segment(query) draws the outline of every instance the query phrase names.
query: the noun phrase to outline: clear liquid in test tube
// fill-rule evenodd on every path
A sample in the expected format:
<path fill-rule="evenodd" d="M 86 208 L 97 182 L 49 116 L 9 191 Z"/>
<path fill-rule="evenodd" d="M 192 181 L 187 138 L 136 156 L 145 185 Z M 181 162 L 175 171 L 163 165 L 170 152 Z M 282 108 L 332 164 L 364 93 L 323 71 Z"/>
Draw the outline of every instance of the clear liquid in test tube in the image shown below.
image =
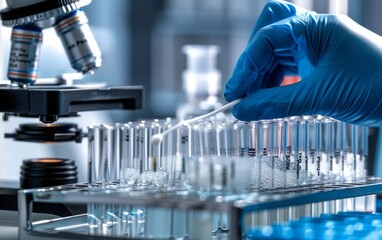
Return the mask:
<path fill-rule="evenodd" d="M 158 157 L 155 157 L 155 172 L 159 169 L 166 171 L 168 175 L 168 183 L 171 187 L 172 186 L 174 185 L 175 177 L 175 158 L 176 150 L 175 146 L 176 142 L 176 132 L 172 131 L 171 131 L 164 137 L 160 146 L 159 145 L 160 149 L 156 150 L 161 152 L 157 153 Z M 170 128 L 177 123 L 176 121 L 170 118 L 168 118 L 161 122 L 162 128 L 163 126 L 162 131 L 164 131 Z"/>
<path fill-rule="evenodd" d="M 222 182 L 226 179 L 226 174 L 223 179 L 222 176 L 226 170 L 222 166 L 220 157 L 218 158 L 220 154 L 220 148 L 218 139 L 216 135 L 216 127 L 215 123 L 210 120 L 203 121 L 204 128 L 202 132 L 203 136 L 202 138 L 204 149 L 205 154 L 203 158 L 203 168 L 208 169 L 207 178 L 209 188 L 210 187 L 209 191 L 221 191 L 223 184 L 225 185 L 227 184 Z"/>
<path fill-rule="evenodd" d="M 213 161 L 213 173 L 214 179 L 213 188 L 220 191 L 232 191 L 231 186 L 232 188 L 232 181 L 234 177 L 234 173 L 231 172 L 232 169 L 234 169 L 234 162 L 231 162 L 231 158 L 232 152 L 231 147 L 230 130 L 230 123 L 218 121 L 214 123 L 215 127 L 216 135 L 216 148 L 217 156 L 215 161 Z"/>
<path fill-rule="evenodd" d="M 234 186 L 232 184 L 235 177 L 235 167 L 236 165 L 232 157 L 232 140 L 231 136 L 232 126 L 232 122 L 228 121 L 215 121 L 211 123 L 212 129 L 211 129 L 216 135 L 212 138 L 208 138 L 209 143 L 211 147 L 209 156 L 211 156 L 210 160 L 211 174 L 210 178 L 211 180 L 212 187 L 214 191 L 232 191 Z"/>
<path fill-rule="evenodd" d="M 261 184 L 261 168 L 260 159 L 258 155 L 258 133 L 260 125 L 259 122 L 249 122 L 248 125 L 248 156 L 253 162 L 253 176 L 252 180 L 251 187 L 254 190 L 260 190 Z"/>
<path fill-rule="evenodd" d="M 113 151 L 112 168 L 111 173 L 111 177 L 115 183 L 120 181 L 120 177 L 122 157 L 122 153 L 123 135 L 123 124 L 117 123 L 113 125 L 113 147 L 112 145 Z"/>
<path fill-rule="evenodd" d="M 146 121 L 141 121 L 136 124 L 136 137 L 135 142 L 136 160 L 138 163 L 139 171 L 140 175 L 138 180 L 138 184 L 142 186 L 148 186 L 152 184 L 153 178 L 153 174 L 151 160 L 149 156 L 149 125 Z"/>
<path fill-rule="evenodd" d="M 261 189 L 273 189 L 273 177 L 274 179 L 273 172 L 274 168 L 272 155 L 271 154 L 271 150 L 273 141 L 272 136 L 273 138 L 272 130 L 273 130 L 272 126 L 272 122 L 264 120 L 259 123 L 258 140 L 258 154 L 260 161 L 261 167 L 260 165 L 261 173 L 261 186 L 260 184 Z"/>
<path fill-rule="evenodd" d="M 338 182 L 343 182 L 344 180 L 344 159 L 345 157 L 343 151 L 344 147 L 343 146 L 344 141 L 343 140 L 343 122 L 333 119 L 331 119 L 332 123 L 332 133 L 333 143 L 330 149 L 331 156 L 333 157 L 332 166 L 332 170 L 331 172 L 333 181 Z"/>
<path fill-rule="evenodd" d="M 343 128 L 343 144 L 344 150 L 343 148 L 344 156 L 344 180 L 346 181 L 350 181 L 355 180 L 355 169 L 356 165 L 355 146 L 355 126 L 351 124 L 347 123 L 344 123 Z"/>
<path fill-rule="evenodd" d="M 162 130 L 162 124 L 158 121 L 160 120 L 154 120 L 149 123 L 148 122 L 149 131 L 148 136 L 150 140 L 149 141 L 149 147 L 148 145 L 149 153 L 149 161 L 150 171 L 152 175 L 152 178 L 154 186 L 159 187 L 163 187 L 168 184 L 167 180 L 169 173 L 163 157 L 162 152 L 161 144 L 158 145 L 156 144 L 151 144 L 151 137 L 156 134 L 159 134 Z M 167 142 L 167 136 L 166 136 L 162 143 L 164 146 Z"/>
<path fill-rule="evenodd" d="M 320 171 L 319 173 L 321 182 L 326 182 L 331 181 L 331 173 L 332 169 L 333 157 L 330 152 L 330 148 L 331 148 L 333 144 L 332 127 L 332 121 L 328 118 L 320 116 L 319 115 L 317 119 L 320 121 L 319 141 L 319 145 L 320 167 Z"/>
<path fill-rule="evenodd" d="M 175 160 L 174 185 L 174 186 L 178 188 L 184 188 L 186 169 L 186 161 L 191 155 L 191 149 L 189 140 L 190 132 L 190 125 L 186 124 L 177 129 L 176 134 L 176 143 L 175 148 L 176 146 Z"/>
<path fill-rule="evenodd" d="M 101 157 L 101 161 L 99 167 L 99 172 L 101 179 L 102 183 L 109 183 L 109 182 L 117 180 L 116 177 L 117 173 L 115 172 L 117 171 L 116 166 L 114 155 L 114 127 L 106 124 L 101 125 L 102 138 Z"/>
<path fill-rule="evenodd" d="M 297 126 L 294 127 L 298 128 L 293 131 L 297 134 L 296 144 L 298 146 L 296 147 L 295 148 L 297 159 L 297 165 L 298 185 L 302 185 L 307 183 L 308 177 L 308 141 L 307 137 L 308 135 L 307 124 L 306 120 L 301 117 L 293 117 L 292 119 L 296 122 Z"/>
<path fill-rule="evenodd" d="M 357 180 L 364 179 L 367 177 L 367 162 L 368 140 L 368 128 L 364 126 L 356 125 L 355 126 L 355 149 L 355 155 L 356 159 L 355 164 L 355 177 Z"/>
<path fill-rule="evenodd" d="M 209 180 L 210 173 L 210 169 L 209 165 L 207 161 L 207 156 L 205 151 L 204 130 L 204 124 L 201 122 L 196 122 L 191 125 L 190 128 L 191 129 L 189 137 L 190 145 L 190 151 L 191 153 L 189 158 L 186 163 L 186 175 L 190 190 L 199 191 L 210 191 L 210 178 Z"/>
<path fill-rule="evenodd" d="M 109 150 L 110 147 L 107 140 L 107 133 L 108 135 L 107 127 L 103 126 L 96 126 L 88 128 L 89 134 L 88 140 L 89 142 L 89 172 L 88 179 L 90 183 L 95 183 L 103 185 L 109 181 L 109 174 L 110 158 L 107 157 L 111 154 Z"/>
<path fill-rule="evenodd" d="M 307 136 L 308 142 L 307 140 L 308 156 L 308 182 L 313 184 L 318 183 L 319 183 L 320 173 L 320 155 L 318 155 L 319 148 L 319 142 L 318 144 L 319 136 L 319 121 L 317 121 L 315 117 L 311 116 L 304 116 L 305 121 L 306 119 L 307 129 Z"/>
<path fill-rule="evenodd" d="M 127 123 L 122 126 L 122 134 L 121 153 L 120 182 L 122 186 L 129 186 L 136 185 L 138 181 L 139 173 L 140 175 L 138 162 L 136 160 L 135 142 L 136 138 L 135 124 L 131 123 Z"/>
<path fill-rule="evenodd" d="M 286 168 L 285 155 L 286 149 L 284 149 L 286 139 L 285 136 L 286 125 L 284 119 L 278 119 L 273 122 L 272 126 L 273 128 L 272 132 L 273 138 L 273 148 L 272 152 L 274 167 L 273 175 L 274 175 L 273 187 L 276 188 L 285 188 L 286 184 Z"/>
<path fill-rule="evenodd" d="M 297 186 L 299 181 L 300 175 L 299 169 L 300 167 L 298 161 L 298 122 L 291 120 L 288 119 L 286 122 L 286 128 L 285 135 L 286 133 L 285 152 L 286 175 L 286 187 L 292 187 Z"/>
<path fill-rule="evenodd" d="M 95 126 L 89 126 L 87 130 L 88 134 L 88 138 L 87 136 L 88 142 L 88 166 L 87 172 L 88 170 L 87 180 L 89 184 L 96 182 L 96 171 L 97 173 L 95 166 L 97 160 L 95 159 L 97 158 L 96 149 L 98 148 L 95 136 L 96 136 L 97 127 Z"/>
<path fill-rule="evenodd" d="M 248 191 L 253 173 L 251 170 L 253 166 L 253 161 L 247 156 L 248 150 L 248 123 L 238 121 L 234 121 L 228 125 L 229 137 L 229 145 L 231 148 L 229 156 L 229 162 L 228 162 L 230 170 L 231 188 L 234 192 Z"/>

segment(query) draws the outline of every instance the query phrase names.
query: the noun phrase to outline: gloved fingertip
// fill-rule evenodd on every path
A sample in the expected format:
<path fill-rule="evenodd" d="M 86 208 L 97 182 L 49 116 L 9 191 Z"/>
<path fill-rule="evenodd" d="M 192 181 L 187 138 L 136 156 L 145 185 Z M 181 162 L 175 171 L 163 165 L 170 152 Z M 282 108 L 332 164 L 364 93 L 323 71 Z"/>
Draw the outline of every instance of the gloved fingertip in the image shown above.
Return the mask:
<path fill-rule="evenodd" d="M 239 120 L 244 121 L 241 117 L 239 113 L 239 112 L 238 108 L 239 109 L 237 105 L 233 107 L 232 110 L 232 114 L 235 118 Z"/>
<path fill-rule="evenodd" d="M 225 90 L 224 93 L 224 98 L 225 98 L 227 102 L 231 102 L 235 100 L 234 96 L 233 96 L 231 91 Z"/>
<path fill-rule="evenodd" d="M 242 121 L 249 121 L 256 120 L 255 118 L 254 120 L 253 112 L 249 112 L 245 110 L 243 110 L 243 106 L 242 103 L 239 103 L 232 108 L 232 113 L 235 118 Z"/>
<path fill-rule="evenodd" d="M 283 94 L 281 87 L 269 89 L 263 89 L 259 90 L 252 94 L 242 99 L 242 101 L 232 108 L 232 112 L 235 117 L 236 118 L 243 121 L 253 121 L 285 117 L 288 115 L 288 111 L 290 103 L 290 94 Z"/>
<path fill-rule="evenodd" d="M 239 98 L 244 98 L 247 92 L 247 89 L 243 86 L 244 84 L 242 81 L 243 78 L 241 73 L 239 71 L 238 73 L 234 73 L 234 74 L 231 78 L 225 85 L 224 96 L 227 101 L 230 102 Z"/>

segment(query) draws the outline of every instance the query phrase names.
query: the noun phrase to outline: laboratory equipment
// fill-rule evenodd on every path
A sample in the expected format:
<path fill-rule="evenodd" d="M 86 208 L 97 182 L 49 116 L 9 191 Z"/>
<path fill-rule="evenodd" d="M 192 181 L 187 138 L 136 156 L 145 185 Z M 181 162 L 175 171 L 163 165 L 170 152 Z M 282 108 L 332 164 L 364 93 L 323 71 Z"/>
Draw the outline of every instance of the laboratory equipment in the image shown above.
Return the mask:
<path fill-rule="evenodd" d="M 79 116 L 79 112 L 118 109 L 133 110 L 142 108 L 143 89 L 139 86 L 117 86 L 109 87 L 105 84 L 77 84 L 74 80 L 82 79 L 82 74 L 91 73 L 101 65 L 101 52 L 88 25 L 88 21 L 82 8 L 92 2 L 88 0 L 71 0 L 67 1 L 35 0 L 22 1 L 18 0 L 7 0 L 7 8 L 1 10 L 2 24 L 7 27 L 12 27 L 11 45 L 8 69 L 8 77 L 10 81 L 4 81 L 0 86 L 0 112 L 4 113 L 4 120 L 8 120 L 12 117 L 22 117 L 26 119 L 30 119 L 31 123 L 22 124 L 13 132 L 6 132 L 5 137 L 19 141 L 46 144 L 71 142 L 80 143 L 87 134 L 75 124 L 68 122 L 55 122 L 66 118 Z M 60 73 L 59 77 L 47 80 L 38 78 L 39 47 L 44 42 L 43 37 L 44 29 L 54 27 L 65 49 L 72 67 L 80 73 Z M 17 210 L 17 190 L 21 188 L 18 184 L 4 185 L 2 181 L 0 203 L 2 210 Z M 59 161 L 53 155 L 37 161 L 47 167 L 49 160 Z M 46 173 L 43 181 L 55 182 Z M 26 176 L 26 172 L 21 167 L 22 179 Z M 39 209 L 46 212 L 49 208 L 39 207 Z M 68 215 L 72 211 L 64 211 L 64 215 Z M 16 146 L 9 151 L 13 151 L 19 147 Z M 62 173 L 54 175 L 57 179 Z M 36 119 L 42 123 L 32 122 Z M 58 205 L 57 209 L 64 209 Z M 54 184 L 62 184 L 62 182 L 57 182 Z M 4 162 L 10 159 L 3 159 Z M 71 179 L 77 181 L 77 178 Z"/>
<path fill-rule="evenodd" d="M 2 10 L 1 13 L 2 22 L 4 26 L 13 27 L 12 36 L 11 40 L 12 44 L 10 54 L 8 69 L 8 78 L 13 82 L 21 86 L 34 84 L 37 78 L 38 70 L 39 51 L 43 38 L 42 30 L 51 27 L 55 27 L 56 31 L 59 36 L 73 68 L 79 72 L 86 73 L 92 72 L 97 68 L 101 66 L 101 52 L 88 25 L 87 17 L 81 8 L 92 2 L 88 0 L 52 1 L 28 0 L 30 1 L 8 0 L 7 2 L 8 8 Z"/>
<path fill-rule="evenodd" d="M 40 47 L 42 42 L 42 31 L 40 28 L 34 27 L 17 26 L 13 28 L 11 38 L 12 44 L 8 68 L 8 77 L 11 81 L 16 82 L 21 82 L 22 86 L 26 82 L 34 82 L 37 78 L 37 70 Z"/>
<path fill-rule="evenodd" d="M 174 238 L 185 239 L 249 239 L 260 234 L 271 234 L 266 230 L 282 228 L 286 221 L 293 225 L 295 220 L 317 222 L 319 216 L 350 211 L 375 212 L 376 208 L 376 194 L 382 190 L 382 180 L 356 173 L 358 167 L 365 171 L 365 165 L 360 159 L 367 160 L 367 128 L 348 124 L 321 116 L 308 116 L 250 122 L 239 121 L 227 115 L 201 118 L 194 122 L 181 119 L 156 119 L 122 124 L 91 126 L 88 130 L 89 156 L 89 183 L 69 185 L 49 189 L 27 190 L 20 193 L 22 217 L 20 237 L 73 238 L 85 235 L 95 239 L 105 237 L 142 239 L 157 238 L 170 239 Z M 78 204 L 87 208 L 79 215 L 34 223 L 26 206 L 62 201 L 66 204 Z M 348 161 L 354 162 L 347 170 L 341 166 L 334 170 L 335 164 L 341 164 Z M 338 177 L 333 171 L 342 176 L 346 175 L 345 171 L 350 171 L 351 178 Z M 345 141 L 350 145 L 359 147 L 350 149 L 343 146 Z M 165 132 L 157 142 L 157 135 Z M 315 231 L 310 223 L 308 231 Z"/>
<path fill-rule="evenodd" d="M 217 191 L 228 192 L 257 191 L 271 189 L 292 188 L 312 184 L 321 184 L 340 183 L 364 180 L 367 157 L 367 127 L 341 123 L 334 128 L 332 124 L 341 122 L 321 116 L 309 116 L 249 122 L 239 121 L 229 116 L 224 117 L 208 114 L 191 119 L 172 119 L 135 122 L 110 126 L 94 126 L 89 128 L 89 153 L 90 173 L 94 175 L 100 174 L 105 176 L 96 177 L 90 176 L 88 180 L 98 179 L 103 183 L 111 181 L 128 181 L 119 177 L 117 173 L 125 173 L 126 178 L 138 179 L 131 185 L 154 186 L 153 179 L 162 175 L 160 187 L 173 185 L 174 176 L 183 174 L 190 190 L 200 191 L 206 193 Z M 339 148 L 338 143 L 334 144 L 333 135 L 338 135 L 336 142 L 347 141 L 349 145 L 359 147 L 340 149 L 344 152 L 338 160 L 334 159 L 334 148 Z M 223 109 L 237 104 L 238 100 L 212 112 L 216 113 Z M 335 166 L 352 162 L 347 166 Z M 351 173 L 351 178 L 342 178 Z M 127 169 L 120 169 L 123 165 Z"/>
<path fill-rule="evenodd" d="M 222 106 L 220 99 L 221 83 L 221 72 L 216 68 L 217 62 L 217 55 L 219 51 L 219 47 L 214 45 L 184 45 L 182 51 L 187 55 L 187 69 L 183 73 L 183 89 L 186 94 L 187 101 L 179 106 L 176 113 L 177 117 L 195 117 L 212 111 Z"/>
<path fill-rule="evenodd" d="M 77 167 L 73 160 L 58 158 L 36 158 L 24 160 L 22 165 L 20 169 L 20 189 L 38 188 L 52 186 L 56 186 L 77 183 L 78 179 L 77 174 Z"/>
<path fill-rule="evenodd" d="M 317 217 L 323 214 L 333 214 L 343 211 L 356 211 L 371 212 L 375 211 L 375 195 L 382 190 L 382 184 L 380 179 L 370 179 L 363 182 L 327 185 L 315 185 L 256 193 L 242 194 L 221 194 L 205 196 L 196 193 L 179 191 L 160 188 L 120 188 L 110 185 L 106 188 L 90 187 L 86 184 L 69 185 L 55 188 L 34 190 L 25 190 L 20 192 L 20 239 L 76 239 L 80 238 L 97 239 L 109 238 L 114 239 L 123 239 L 127 237 L 134 239 L 212 239 L 217 238 L 212 231 L 212 218 L 222 212 L 227 213 L 229 232 L 223 239 L 245 239 L 255 233 L 256 229 L 271 223 L 278 224 L 304 216 L 308 218 Z M 84 213 L 73 216 L 48 220 L 36 221 L 32 219 L 31 207 L 43 203 L 57 203 L 57 202 L 81 206 L 98 205 L 97 212 Z M 162 211 L 163 215 L 159 219 L 155 216 L 158 211 Z M 134 210 L 133 206 L 141 206 L 140 210 Z M 112 209 L 117 209 L 110 219 Z M 137 227 L 140 223 L 144 225 L 144 229 Z M 170 212 L 175 211 L 172 218 Z"/>

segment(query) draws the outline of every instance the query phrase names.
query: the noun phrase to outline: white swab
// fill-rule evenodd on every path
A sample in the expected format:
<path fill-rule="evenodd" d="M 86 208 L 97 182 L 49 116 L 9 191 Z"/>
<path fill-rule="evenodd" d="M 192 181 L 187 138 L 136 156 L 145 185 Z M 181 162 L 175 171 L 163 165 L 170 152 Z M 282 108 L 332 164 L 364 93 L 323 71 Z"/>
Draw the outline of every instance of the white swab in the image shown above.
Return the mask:
<path fill-rule="evenodd" d="M 176 129 L 185 124 L 191 123 L 202 119 L 210 117 L 216 114 L 224 111 L 232 107 L 237 104 L 241 101 L 241 99 L 237 99 L 233 101 L 209 113 L 193 118 L 182 121 L 166 130 L 161 133 L 155 134 L 152 136 L 151 140 L 151 144 L 154 145 L 159 145 L 161 142 L 164 136 L 168 134 L 170 132 Z"/>

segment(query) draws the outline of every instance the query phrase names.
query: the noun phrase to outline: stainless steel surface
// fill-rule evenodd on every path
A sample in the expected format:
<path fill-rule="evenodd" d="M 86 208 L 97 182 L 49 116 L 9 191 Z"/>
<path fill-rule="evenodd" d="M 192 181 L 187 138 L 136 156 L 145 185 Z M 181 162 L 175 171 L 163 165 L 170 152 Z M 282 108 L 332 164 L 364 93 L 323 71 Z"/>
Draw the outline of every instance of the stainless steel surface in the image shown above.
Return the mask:
<path fill-rule="evenodd" d="M 18 238 L 18 227 L 16 226 L 0 226 L 0 233 L 1 231 L 0 239 L 3 240 L 17 240 Z"/>
<path fill-rule="evenodd" d="M 18 212 L 14 211 L 0 210 L 0 240 L 14 240 L 19 239 L 18 236 L 18 227 L 19 223 L 18 218 Z M 57 218 L 57 216 L 56 215 L 46 214 L 42 214 L 38 213 L 40 214 L 34 214 L 33 219 L 34 217 L 35 221 L 40 220 L 44 220 Z"/>

